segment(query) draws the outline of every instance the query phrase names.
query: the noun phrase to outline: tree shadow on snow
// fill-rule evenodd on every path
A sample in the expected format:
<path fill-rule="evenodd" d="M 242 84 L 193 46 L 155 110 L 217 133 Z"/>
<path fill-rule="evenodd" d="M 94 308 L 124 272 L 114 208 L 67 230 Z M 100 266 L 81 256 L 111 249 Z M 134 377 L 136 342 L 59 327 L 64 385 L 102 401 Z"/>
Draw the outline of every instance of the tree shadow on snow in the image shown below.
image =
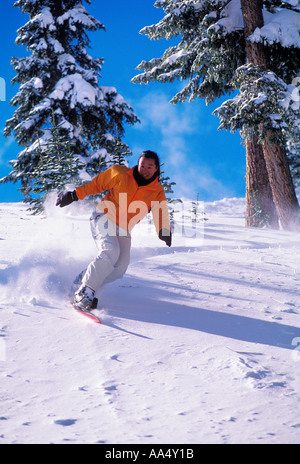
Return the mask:
<path fill-rule="evenodd" d="M 142 278 L 126 276 L 123 280 L 114 283 L 107 287 L 102 295 L 100 308 L 105 308 L 108 314 L 113 317 L 184 328 L 246 342 L 259 344 L 294 350 L 296 348 L 292 343 L 295 338 L 300 336 L 300 328 L 291 326 L 276 322 L 266 321 L 249 317 L 219 311 L 217 306 L 215 311 L 199 307 L 199 300 L 189 300 L 187 305 L 181 295 L 175 295 L 153 281 L 149 282 Z M 108 322 L 113 327 L 118 328 L 117 326 Z M 178 296 L 177 302 L 173 301 Z"/>

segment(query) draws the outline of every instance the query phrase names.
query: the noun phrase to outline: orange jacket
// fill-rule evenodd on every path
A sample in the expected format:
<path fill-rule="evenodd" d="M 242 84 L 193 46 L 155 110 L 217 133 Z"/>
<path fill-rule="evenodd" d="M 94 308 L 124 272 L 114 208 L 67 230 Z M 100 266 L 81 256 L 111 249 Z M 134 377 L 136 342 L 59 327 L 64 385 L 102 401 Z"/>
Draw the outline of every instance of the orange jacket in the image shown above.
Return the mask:
<path fill-rule="evenodd" d="M 165 193 L 157 178 L 148 185 L 139 187 L 133 175 L 134 168 L 128 168 L 124 166 L 115 165 L 97 175 L 92 181 L 82 186 L 76 188 L 76 194 L 81 201 L 88 195 L 93 195 L 108 191 L 102 201 L 97 205 L 98 209 L 107 215 L 109 219 L 122 228 L 129 231 L 148 214 L 151 208 L 157 234 L 162 228 L 170 229 L 170 224 L 167 203 Z"/>

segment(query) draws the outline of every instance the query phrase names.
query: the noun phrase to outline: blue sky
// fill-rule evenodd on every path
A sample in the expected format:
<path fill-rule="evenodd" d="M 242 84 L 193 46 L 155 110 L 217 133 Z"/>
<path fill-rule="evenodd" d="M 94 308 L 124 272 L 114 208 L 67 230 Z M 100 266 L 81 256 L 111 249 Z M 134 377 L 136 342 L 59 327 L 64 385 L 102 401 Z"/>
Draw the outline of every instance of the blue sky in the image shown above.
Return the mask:
<path fill-rule="evenodd" d="M 182 82 L 175 82 L 171 84 L 158 84 L 140 85 L 130 83 L 131 78 L 138 73 L 135 68 L 143 59 L 147 60 L 160 56 L 171 43 L 163 40 L 153 41 L 138 33 L 143 27 L 158 22 L 163 16 L 163 11 L 154 7 L 154 0 L 115 0 L 111 2 L 92 0 L 91 6 L 84 2 L 87 11 L 103 23 L 107 30 L 89 33 L 92 48 L 88 52 L 94 57 L 103 57 L 105 61 L 102 70 L 100 85 L 114 86 L 121 95 L 131 104 L 142 123 L 126 127 L 125 139 L 134 154 L 129 161 L 131 166 L 135 165 L 138 157 L 142 151 L 148 149 L 156 151 L 164 164 L 165 173 L 175 182 L 174 196 L 196 199 L 197 192 L 201 201 L 212 201 L 235 196 L 240 197 L 245 195 L 245 151 L 238 134 L 231 134 L 225 131 L 217 131 L 219 121 L 217 117 L 212 115 L 213 110 L 220 105 L 222 101 L 217 101 L 208 106 L 202 100 L 176 105 L 169 104 L 170 99 L 182 86 Z M 13 138 L 7 139 L 2 135 L 6 119 L 11 118 L 16 108 L 10 106 L 9 102 L 18 90 L 18 85 L 12 86 L 11 81 L 15 74 L 10 62 L 12 56 L 20 57 L 26 55 L 26 48 L 14 45 L 18 28 L 27 22 L 28 16 L 22 14 L 19 8 L 13 8 L 14 0 L 6 0 L 1 7 L 0 31 L 1 45 L 1 57 L 0 78 L 4 79 L 6 86 L 6 101 L 0 101 L 0 178 L 10 173 L 9 160 L 15 159 L 20 149 Z M 1 184 L 0 189 L 0 202 L 14 202 L 22 199 L 15 184 Z M 180 39 L 173 39 L 173 45 Z"/>

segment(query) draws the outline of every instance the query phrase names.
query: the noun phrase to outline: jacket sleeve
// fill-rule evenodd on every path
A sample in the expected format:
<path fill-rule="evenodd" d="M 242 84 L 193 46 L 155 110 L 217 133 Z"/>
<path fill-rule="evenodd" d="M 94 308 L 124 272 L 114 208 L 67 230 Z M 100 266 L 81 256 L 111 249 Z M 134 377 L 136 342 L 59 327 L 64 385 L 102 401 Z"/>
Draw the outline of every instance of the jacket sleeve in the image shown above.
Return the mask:
<path fill-rule="evenodd" d="M 109 190 L 115 185 L 116 179 L 119 173 L 115 166 L 113 166 L 100 173 L 90 182 L 79 187 L 76 187 L 76 192 L 78 199 L 83 200 L 86 196 L 90 195 L 94 195 Z"/>
<path fill-rule="evenodd" d="M 156 201 L 152 201 L 151 206 L 154 224 L 156 229 L 157 235 L 162 229 L 166 229 L 171 230 L 170 223 L 168 208 L 166 197 L 163 188 L 159 193 L 157 198 Z"/>

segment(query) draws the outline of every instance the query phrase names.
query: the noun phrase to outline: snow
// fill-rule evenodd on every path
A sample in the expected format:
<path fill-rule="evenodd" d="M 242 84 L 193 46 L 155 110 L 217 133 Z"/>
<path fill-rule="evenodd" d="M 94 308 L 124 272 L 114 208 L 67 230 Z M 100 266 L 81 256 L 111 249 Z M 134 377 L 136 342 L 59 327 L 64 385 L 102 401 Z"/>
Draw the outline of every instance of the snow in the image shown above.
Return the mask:
<path fill-rule="evenodd" d="M 256 42 L 265 41 L 272 45 L 275 42 L 281 43 L 282 47 L 300 47 L 300 13 L 289 10 L 283 10 L 272 14 L 264 10 L 264 20 L 265 24 L 261 29 L 257 28 L 250 37 L 251 42 Z"/>
<path fill-rule="evenodd" d="M 39 23 L 39 27 L 44 28 L 44 29 L 49 28 L 50 32 L 51 31 L 57 30 L 56 29 L 53 16 L 49 7 L 46 7 L 42 9 L 41 13 L 40 13 L 31 19 L 31 23 L 37 22 Z"/>
<path fill-rule="evenodd" d="M 171 248 L 166 247 L 155 235 L 147 219 L 134 229 L 131 264 L 125 277 L 99 292 L 101 325 L 96 324 L 75 312 L 68 303 L 68 292 L 74 278 L 85 267 L 96 251 L 89 230 L 90 207 L 81 201 L 62 209 L 55 207 L 55 197 L 49 197 L 46 217 L 30 216 L 23 204 L 1 203 L 0 246 L 0 364 L 1 386 L 0 444 L 46 443 L 159 444 L 236 443 L 300 444 L 299 396 L 300 374 L 299 267 L 300 233 L 244 228 L 245 199 L 234 198 L 205 204 L 205 215 L 196 228 L 185 218 L 185 238 L 179 221 Z M 185 200 L 175 218 L 190 217 L 191 202 Z"/>
<path fill-rule="evenodd" d="M 62 70 L 63 70 L 68 66 L 74 66 L 75 68 L 75 59 L 72 55 L 65 53 L 63 53 L 58 56 L 58 68 Z"/>
<path fill-rule="evenodd" d="M 249 39 L 253 42 L 266 42 L 270 44 L 279 43 L 284 47 L 300 47 L 300 13 L 296 11 L 284 9 L 279 9 L 273 13 L 263 10 L 264 26 L 256 29 Z M 232 0 L 227 3 L 221 14 L 222 17 L 208 29 L 217 31 L 221 27 L 229 34 L 234 31 L 243 29 L 244 23 L 240 0 Z M 296 8 L 299 4 L 298 0 L 291 0 L 290 2 L 285 2 Z M 210 17 L 214 17 L 211 13 Z"/>
<path fill-rule="evenodd" d="M 46 40 L 43 38 L 39 40 L 34 46 L 34 48 L 38 51 L 42 50 L 46 50 L 48 46 Z"/>
<path fill-rule="evenodd" d="M 43 88 L 43 82 L 40 78 L 36 77 L 37 78 L 33 78 L 33 84 L 36 89 L 40 89 Z"/>
<path fill-rule="evenodd" d="M 65 98 L 65 94 L 70 94 L 70 107 L 73 108 L 75 107 L 77 103 L 87 106 L 94 105 L 96 100 L 97 93 L 97 89 L 90 84 L 78 73 L 74 73 L 60 79 L 56 85 L 54 91 L 50 94 L 50 98 L 57 100 L 62 100 Z"/>
<path fill-rule="evenodd" d="M 76 24 L 82 24 L 84 27 L 92 29 L 97 25 L 103 28 L 102 24 L 94 18 L 88 14 L 84 6 L 82 5 L 78 5 L 69 10 L 57 19 L 58 24 L 62 24 L 68 20 L 70 29 L 76 31 Z"/>
<path fill-rule="evenodd" d="M 281 106 L 287 111 L 290 105 L 294 111 L 299 111 L 300 106 L 299 89 L 295 86 L 291 84 L 287 86 L 287 90 L 285 94 L 285 98 L 281 101 Z"/>
<path fill-rule="evenodd" d="M 49 36 L 48 40 L 50 44 L 51 44 L 55 54 L 62 54 L 64 52 L 64 48 L 59 41 L 50 37 Z"/>
<path fill-rule="evenodd" d="M 223 18 L 216 23 L 226 29 L 227 33 L 230 33 L 236 30 L 240 30 L 244 27 L 244 23 L 243 18 L 241 7 L 240 0 L 232 0 L 227 4 L 223 11 Z"/>
<path fill-rule="evenodd" d="M 189 54 L 185 51 L 187 50 L 181 50 L 178 52 L 173 54 L 164 60 L 163 65 L 168 64 L 172 66 L 174 63 L 183 57 L 184 57 Z"/>

